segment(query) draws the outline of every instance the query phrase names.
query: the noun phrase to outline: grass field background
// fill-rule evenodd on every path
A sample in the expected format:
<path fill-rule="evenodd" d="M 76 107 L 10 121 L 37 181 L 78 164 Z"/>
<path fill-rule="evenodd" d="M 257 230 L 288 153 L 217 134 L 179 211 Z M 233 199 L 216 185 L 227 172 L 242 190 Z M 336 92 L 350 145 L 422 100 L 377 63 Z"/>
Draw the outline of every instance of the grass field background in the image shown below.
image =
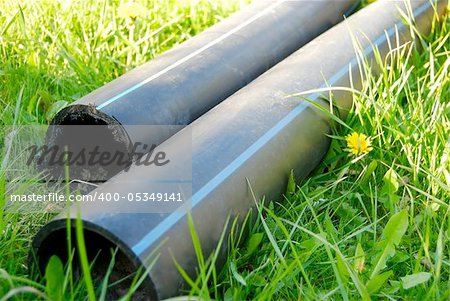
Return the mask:
<path fill-rule="evenodd" d="M 187 279 L 193 288 L 185 294 L 206 298 L 235 300 L 254 299 L 382 299 L 429 299 L 448 300 L 450 296 L 450 71 L 450 20 L 448 16 L 435 25 L 430 36 L 416 38 L 413 44 L 394 49 L 387 60 L 379 58 L 380 75 L 368 75 L 362 91 L 354 95 L 354 108 L 343 125 L 333 133 L 331 148 L 326 158 L 309 179 L 288 187 L 286 195 L 260 208 L 257 222 L 244 228 L 249 234 L 244 242 L 238 233 L 227 242 L 231 246 L 227 262 L 222 272 L 214 270 L 214 258 L 199 259 L 199 279 Z M 0 5 L 0 121 L 2 125 L 47 123 L 59 109 L 132 68 L 145 62 L 219 21 L 245 4 L 241 1 L 166 1 L 162 0 L 138 1 L 132 6 L 123 1 L 30 0 L 26 1 L 3 0 Z M 27 276 L 26 258 L 30 241 L 36 232 L 52 215 L 29 215 L 4 212 L 4 183 L 0 183 L 0 301 L 13 296 L 18 300 L 55 295 L 54 276 L 38 283 Z M 373 150 L 357 159 L 348 152 L 345 137 L 352 132 L 362 133 L 371 138 Z M 64 298 L 77 300 L 89 294 L 89 285 L 81 284 L 71 288 L 67 281 L 63 283 Z M 7 162 L 2 161 L 1 178 Z M 101 299 L 101 290 L 95 295 Z"/>

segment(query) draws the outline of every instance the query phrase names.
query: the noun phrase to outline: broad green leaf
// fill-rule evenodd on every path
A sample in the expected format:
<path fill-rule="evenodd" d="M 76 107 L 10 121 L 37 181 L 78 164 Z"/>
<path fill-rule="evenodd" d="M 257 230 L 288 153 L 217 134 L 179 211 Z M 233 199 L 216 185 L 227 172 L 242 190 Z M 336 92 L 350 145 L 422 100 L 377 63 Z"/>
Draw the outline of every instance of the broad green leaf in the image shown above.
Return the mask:
<path fill-rule="evenodd" d="M 396 193 L 398 191 L 399 187 L 398 177 L 395 171 L 391 168 L 386 173 L 383 178 L 384 184 L 382 189 L 382 193 L 384 200 L 383 204 L 384 204 L 386 208 L 390 210 L 392 214 L 393 213 L 395 212 L 395 204 L 397 204 L 400 198 L 399 197 Z"/>
<path fill-rule="evenodd" d="M 395 254 L 395 248 L 400 242 L 408 227 L 408 213 L 406 210 L 402 210 L 391 217 L 382 233 L 382 239 L 379 243 L 381 250 L 376 258 L 376 263 L 373 270 L 371 275 L 371 279 L 381 271 L 385 266 L 387 260 Z"/>
<path fill-rule="evenodd" d="M 389 271 L 385 272 L 375 276 L 366 283 L 366 287 L 370 295 L 377 293 L 386 282 L 391 276 L 393 273 L 392 271 Z"/>
<path fill-rule="evenodd" d="M 408 289 L 423 283 L 427 282 L 431 277 L 431 273 L 425 272 L 421 272 L 413 274 L 412 274 L 401 278 L 403 289 Z"/>
<path fill-rule="evenodd" d="M 55 256 L 51 256 L 51 257 L 46 267 L 45 273 L 46 283 L 46 293 L 48 298 L 53 301 L 58 301 L 63 300 L 64 284 L 64 274 L 63 265 L 59 257 Z"/>
<path fill-rule="evenodd" d="M 240 283 L 245 286 L 247 286 L 247 284 L 245 280 L 242 275 L 239 274 L 233 261 L 231 261 L 230 264 L 230 268 L 234 278 Z"/>
<path fill-rule="evenodd" d="M 338 252 L 336 255 L 337 267 L 340 275 L 344 284 L 347 284 L 350 276 L 349 272 L 345 263 L 344 260 Z"/>
<path fill-rule="evenodd" d="M 288 180 L 288 182 L 286 192 L 286 196 L 289 196 L 295 194 L 296 189 L 296 185 L 295 181 L 294 172 L 295 171 L 291 170 L 290 173 Z"/>
<path fill-rule="evenodd" d="M 376 160 L 372 160 L 368 166 L 361 180 L 362 183 L 367 183 L 372 174 L 376 169 L 378 165 L 377 161 Z"/>
<path fill-rule="evenodd" d="M 384 239 L 393 244 L 398 245 L 400 242 L 408 227 L 408 214 L 407 210 L 402 210 L 392 216 L 386 225 L 383 231 L 382 235 Z"/>
<path fill-rule="evenodd" d="M 328 216 L 323 217 L 325 218 L 324 221 L 323 221 L 326 232 L 332 234 L 337 233 L 337 231 L 332 222 L 330 217 Z"/>
<path fill-rule="evenodd" d="M 365 195 L 370 197 L 373 193 L 371 190 L 373 188 L 372 185 L 369 185 L 371 179 L 373 179 L 372 176 L 376 170 L 378 166 L 378 161 L 376 160 L 372 160 L 365 170 L 363 175 L 361 179 L 361 183 L 360 187 L 362 191 Z"/>
<path fill-rule="evenodd" d="M 363 269 L 364 269 L 365 257 L 365 253 L 360 243 L 358 243 L 357 248 L 356 246 L 354 265 L 354 269 L 360 273 L 362 273 Z"/>
<path fill-rule="evenodd" d="M 395 171 L 391 168 L 386 173 L 383 178 L 384 183 L 383 192 L 384 192 L 389 195 L 393 195 L 394 194 L 398 191 L 399 187 L 398 177 Z"/>
<path fill-rule="evenodd" d="M 411 257 L 410 255 L 406 253 L 401 251 L 397 251 L 395 255 L 392 259 L 394 262 L 399 263 L 404 262 L 410 259 Z"/>
<path fill-rule="evenodd" d="M 321 242 L 316 239 L 316 238 L 313 237 L 302 241 L 299 245 L 301 247 L 308 250 L 312 250 L 317 246 L 322 244 Z"/>
<path fill-rule="evenodd" d="M 263 233 L 255 233 L 254 235 L 253 233 L 249 240 L 247 248 L 247 255 L 251 255 L 252 254 L 256 251 L 260 244 L 263 238 Z"/>
<path fill-rule="evenodd" d="M 389 294 L 395 294 L 400 290 L 401 286 L 400 281 L 391 280 L 390 282 L 389 280 L 389 286 L 382 291 Z"/>

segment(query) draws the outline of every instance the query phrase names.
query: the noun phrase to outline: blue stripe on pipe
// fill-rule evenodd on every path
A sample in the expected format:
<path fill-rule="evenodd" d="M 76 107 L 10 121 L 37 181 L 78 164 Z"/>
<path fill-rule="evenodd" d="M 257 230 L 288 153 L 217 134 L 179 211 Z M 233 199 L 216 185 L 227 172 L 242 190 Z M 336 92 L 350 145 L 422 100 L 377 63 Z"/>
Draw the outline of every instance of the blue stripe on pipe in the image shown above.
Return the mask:
<path fill-rule="evenodd" d="M 236 170 L 240 167 L 254 154 L 266 144 L 278 133 L 310 105 L 307 103 L 303 102 L 282 119 L 273 127 L 261 137 L 204 186 L 191 197 L 192 202 L 191 206 L 193 207 L 200 203 L 206 196 L 216 188 Z M 158 240 L 166 232 L 182 218 L 187 214 L 177 211 L 172 213 L 159 224 L 149 232 L 136 244 L 131 248 L 135 254 L 140 255 L 150 246 Z M 357 58 L 353 58 L 347 66 L 341 69 L 331 77 L 328 83 L 320 88 L 325 88 L 329 85 L 333 85 L 343 76 L 347 73 L 348 69 L 353 67 L 357 62 Z M 396 27 L 401 28 L 404 26 L 403 22 L 395 25 L 384 34 L 376 39 L 373 46 L 378 47 L 387 40 L 387 37 L 391 38 L 396 31 Z M 418 8 L 413 16 L 418 16 L 428 9 L 431 3 L 427 2 Z M 374 50 L 371 44 L 364 49 L 364 56 L 369 54 Z M 315 93 L 310 98 L 315 101 L 321 94 Z"/>
<path fill-rule="evenodd" d="M 163 75 L 173 69 L 179 66 L 193 58 L 199 54 L 213 46 L 218 43 L 224 40 L 233 34 L 244 28 L 258 19 L 264 15 L 269 11 L 286 1 L 284 0 L 279 0 L 245 22 L 236 27 L 202 47 L 192 53 L 181 59 L 175 62 L 162 70 L 131 87 L 109 99 L 96 107 L 100 110 L 103 108 L 119 99 L 128 94 L 138 89 L 146 84 Z"/>

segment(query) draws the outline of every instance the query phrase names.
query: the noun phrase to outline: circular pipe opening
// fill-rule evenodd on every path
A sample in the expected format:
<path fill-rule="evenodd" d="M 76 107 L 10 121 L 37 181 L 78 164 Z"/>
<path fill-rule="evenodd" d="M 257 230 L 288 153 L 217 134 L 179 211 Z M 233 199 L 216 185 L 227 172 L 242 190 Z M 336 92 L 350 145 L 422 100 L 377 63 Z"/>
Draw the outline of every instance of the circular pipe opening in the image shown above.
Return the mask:
<path fill-rule="evenodd" d="M 117 120 L 102 112 L 96 109 L 95 105 L 87 105 L 73 104 L 75 105 L 70 105 L 62 109 L 57 113 L 53 119 L 50 124 L 53 125 L 121 125 Z"/>
<path fill-rule="evenodd" d="M 91 267 L 91 275 L 95 288 L 102 286 L 112 263 L 113 265 L 107 280 L 108 287 L 106 296 L 106 300 L 117 300 L 127 294 L 133 284 L 140 279 L 145 271 L 145 269 L 139 259 L 132 255 L 130 251 L 93 230 L 89 229 L 84 225 L 83 233 L 88 261 Z M 64 226 L 53 230 L 44 227 L 38 234 L 33 242 L 33 246 L 30 253 L 29 261 L 30 271 L 38 271 L 42 278 L 45 274 L 45 269 L 52 255 L 58 256 L 66 268 L 70 264 L 75 282 L 82 280 L 82 271 L 80 263 L 80 259 L 74 225 L 71 226 L 71 243 L 72 251 L 68 253 L 67 230 Z M 149 276 L 147 275 L 142 283 L 135 291 L 132 296 L 131 300 L 156 300 L 157 298 L 153 285 Z M 61 225 L 66 223 L 65 219 L 56 221 Z M 69 263 L 69 258 L 73 259 Z"/>
<path fill-rule="evenodd" d="M 68 166 L 70 181 L 77 183 L 75 188 L 79 189 L 82 193 L 87 193 L 95 186 L 86 183 L 103 183 L 127 167 L 132 163 L 132 146 L 129 137 L 122 125 L 113 118 L 98 110 L 94 106 L 80 105 L 71 105 L 61 110 L 52 121 L 46 134 L 45 143 L 47 150 L 43 152 L 42 160 L 38 162 L 39 169 L 45 172 L 49 180 L 59 181 L 66 178 L 66 166 Z"/>

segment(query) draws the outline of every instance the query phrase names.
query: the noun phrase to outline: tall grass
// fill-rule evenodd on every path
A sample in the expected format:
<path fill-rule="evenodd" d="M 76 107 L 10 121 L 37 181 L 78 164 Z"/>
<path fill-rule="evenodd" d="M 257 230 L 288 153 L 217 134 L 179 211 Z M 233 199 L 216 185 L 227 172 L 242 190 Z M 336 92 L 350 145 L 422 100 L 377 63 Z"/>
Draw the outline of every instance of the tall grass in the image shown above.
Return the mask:
<path fill-rule="evenodd" d="M 363 300 L 377 299 L 388 300 L 448 300 L 450 296 L 450 111 L 450 19 L 448 15 L 434 25 L 430 36 L 418 36 L 411 44 L 393 45 L 385 60 L 376 52 L 376 60 L 380 73 L 375 75 L 365 61 L 361 60 L 361 70 L 365 77 L 362 90 L 353 95 L 354 105 L 343 126 L 334 129 L 331 147 L 324 161 L 308 179 L 296 186 L 289 184 L 287 196 L 259 208 L 259 220 L 251 226 L 248 242 L 240 245 L 232 238 L 226 267 L 206 292 L 197 283 L 189 295 L 229 300 L 296 300 L 300 299 Z M 367 154 L 356 158 L 348 153 L 345 137 L 352 132 L 363 133 L 372 138 L 373 150 Z"/>

